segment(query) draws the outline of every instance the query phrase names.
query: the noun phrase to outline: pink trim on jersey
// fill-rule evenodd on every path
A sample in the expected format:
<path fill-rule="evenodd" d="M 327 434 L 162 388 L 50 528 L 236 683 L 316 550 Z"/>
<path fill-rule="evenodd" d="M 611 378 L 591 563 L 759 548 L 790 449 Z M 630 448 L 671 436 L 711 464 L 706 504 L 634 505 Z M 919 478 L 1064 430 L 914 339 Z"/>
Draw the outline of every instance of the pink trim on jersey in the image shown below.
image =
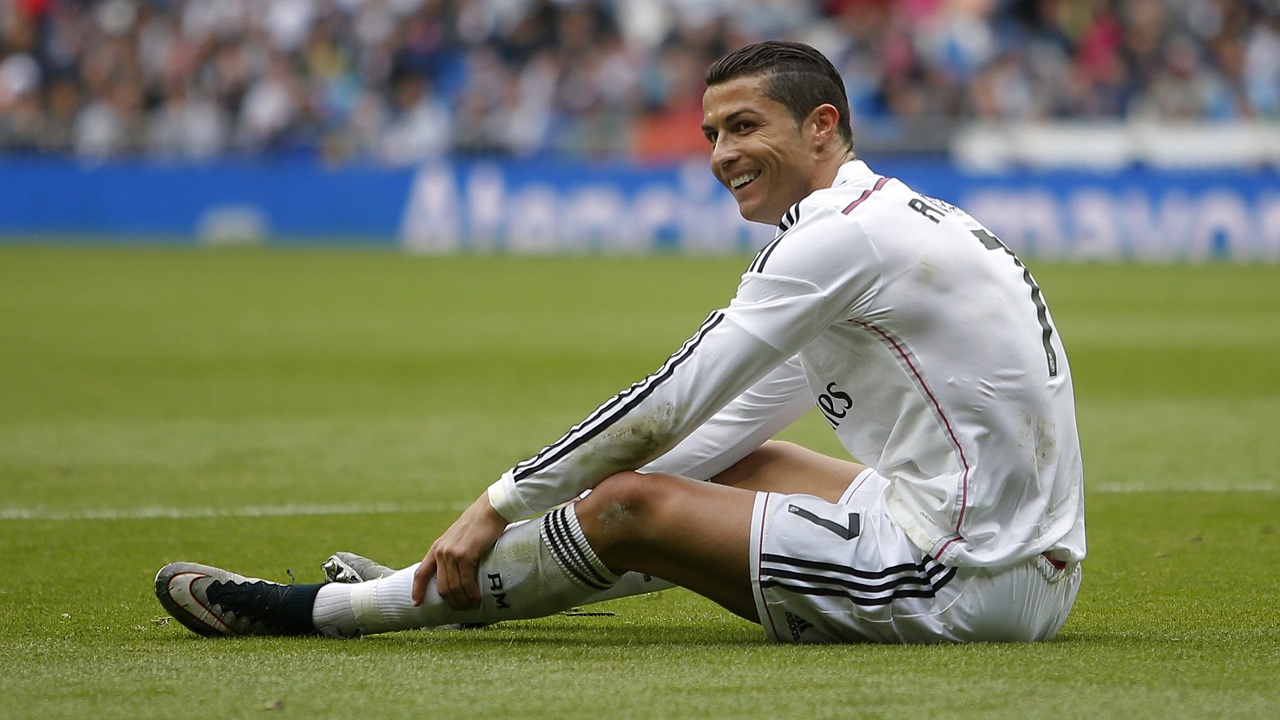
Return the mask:
<path fill-rule="evenodd" d="M 943 555 L 947 548 L 954 543 L 964 538 L 960 535 L 955 535 L 942 544 L 933 555 L 939 556 Z"/>
<path fill-rule="evenodd" d="M 892 347 L 915 378 L 917 386 L 923 391 L 932 405 L 938 418 L 942 421 L 949 437 L 956 450 L 963 468 L 960 509 L 956 525 L 957 536 L 949 540 L 938 549 L 937 555 L 941 555 L 946 548 L 956 541 L 962 539 L 961 528 L 967 504 L 967 494 L 971 467 L 967 460 L 950 421 L 942 409 L 937 399 L 926 383 L 906 349 L 893 337 L 876 325 L 862 320 L 853 320 L 852 322 L 879 335 L 885 343 Z"/>
<path fill-rule="evenodd" d="M 842 212 L 842 214 L 848 215 L 860 204 L 869 198 L 872 193 L 881 189 L 888 182 L 889 178 L 881 176 L 872 189 L 865 190 L 860 197 L 848 205 Z"/>

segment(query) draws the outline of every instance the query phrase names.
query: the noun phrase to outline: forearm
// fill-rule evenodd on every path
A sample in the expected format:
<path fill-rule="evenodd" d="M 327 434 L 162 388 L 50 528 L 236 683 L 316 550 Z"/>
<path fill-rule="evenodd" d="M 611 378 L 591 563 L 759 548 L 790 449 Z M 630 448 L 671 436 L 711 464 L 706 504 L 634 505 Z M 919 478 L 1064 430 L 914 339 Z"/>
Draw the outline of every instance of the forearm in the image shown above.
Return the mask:
<path fill-rule="evenodd" d="M 513 467 L 489 488 L 488 498 L 495 509 L 509 521 L 530 517 L 572 498 L 616 472 L 639 468 L 670 450 L 734 398 L 790 356 L 751 335 L 720 313 L 714 313 L 696 334 L 657 371 L 609 400 L 558 440 L 533 457 Z"/>
<path fill-rule="evenodd" d="M 738 462 L 798 419 L 814 406 L 799 359 L 794 357 L 770 372 L 697 428 L 674 448 L 641 468 L 640 472 L 664 472 L 701 480 L 708 480 Z"/>

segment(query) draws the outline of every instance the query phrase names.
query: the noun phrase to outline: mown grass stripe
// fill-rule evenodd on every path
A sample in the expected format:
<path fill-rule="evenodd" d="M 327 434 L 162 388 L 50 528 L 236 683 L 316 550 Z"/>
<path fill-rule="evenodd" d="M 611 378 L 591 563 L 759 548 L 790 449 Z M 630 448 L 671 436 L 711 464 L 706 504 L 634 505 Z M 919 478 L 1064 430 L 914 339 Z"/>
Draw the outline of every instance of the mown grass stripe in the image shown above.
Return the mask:
<path fill-rule="evenodd" d="M 71 510 L 14 507 L 0 508 L 0 521 L 31 521 L 182 519 L 321 516 L 327 515 L 350 516 L 428 513 L 460 513 L 468 507 L 466 502 L 430 502 L 409 504 L 386 503 L 370 505 L 329 504 L 325 505 L 292 505 L 229 507 L 191 507 L 187 508 L 154 506 L 137 508 L 103 508 Z M 1259 482 L 1226 485 L 1210 484 L 1184 484 L 1165 486 L 1137 484 L 1107 484 L 1087 488 L 1090 493 L 1115 494 L 1150 494 L 1201 493 L 1205 494 L 1280 493 L 1280 486 L 1273 482 Z"/>
<path fill-rule="evenodd" d="M 460 513 L 468 507 L 466 503 L 435 502 L 409 505 L 387 504 L 365 506 L 349 505 L 288 505 L 215 508 L 211 507 L 195 508 L 155 507 L 131 508 L 109 508 L 74 510 L 51 510 L 36 508 L 0 508 L 0 520 L 29 520 L 52 521 L 232 518 L 271 517 L 291 517 L 337 515 L 343 516 L 430 513 Z"/>

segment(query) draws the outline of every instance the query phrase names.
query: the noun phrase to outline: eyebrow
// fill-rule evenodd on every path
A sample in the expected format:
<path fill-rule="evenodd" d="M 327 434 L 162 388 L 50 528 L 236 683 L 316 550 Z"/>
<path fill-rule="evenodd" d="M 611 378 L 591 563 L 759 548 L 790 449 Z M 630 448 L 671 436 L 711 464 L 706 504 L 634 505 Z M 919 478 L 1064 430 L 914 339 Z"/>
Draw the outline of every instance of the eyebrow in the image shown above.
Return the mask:
<path fill-rule="evenodd" d="M 755 113 L 756 111 L 751 108 L 744 108 L 733 111 L 724 118 L 723 123 L 725 125 L 729 125 L 737 118 L 745 114 Z M 704 123 L 701 127 L 702 132 L 705 134 L 716 129 L 712 126 Z"/>

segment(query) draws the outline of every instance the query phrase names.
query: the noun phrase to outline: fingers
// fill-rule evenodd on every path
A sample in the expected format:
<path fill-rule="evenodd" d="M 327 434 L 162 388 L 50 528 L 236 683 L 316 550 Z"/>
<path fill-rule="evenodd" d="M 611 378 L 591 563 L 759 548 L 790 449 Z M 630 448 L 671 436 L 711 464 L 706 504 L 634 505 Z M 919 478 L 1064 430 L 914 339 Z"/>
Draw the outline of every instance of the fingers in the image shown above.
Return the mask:
<path fill-rule="evenodd" d="M 458 610 L 471 609 L 479 606 L 481 601 L 477 579 L 477 564 L 466 556 L 452 555 L 438 558 L 437 575 L 437 589 L 446 603 L 451 607 Z"/>
<path fill-rule="evenodd" d="M 478 567 L 475 562 L 464 556 L 459 557 L 439 550 L 437 546 L 433 545 L 415 571 L 411 595 L 414 606 L 421 606 L 425 599 L 428 586 L 433 576 L 436 578 L 437 591 L 446 604 L 457 610 L 473 609 L 479 606 L 482 600 L 477 579 Z"/>
<path fill-rule="evenodd" d="M 482 596 L 477 576 L 479 561 L 493 546 L 506 527 L 507 521 L 491 507 L 487 495 L 482 494 L 431 547 L 415 572 L 411 598 L 419 606 L 424 602 L 431 577 L 435 577 L 437 591 L 446 604 L 457 610 L 472 609 L 481 606 Z"/>
<path fill-rule="evenodd" d="M 421 606 L 425 598 L 427 586 L 431 578 L 436 572 L 436 562 L 434 556 L 434 544 L 417 568 L 414 574 L 414 580 L 411 592 L 411 599 L 414 606 Z"/>
<path fill-rule="evenodd" d="M 460 563 L 458 567 L 461 589 L 460 605 L 454 606 L 460 609 L 465 608 L 469 609 L 479 607 L 482 601 L 478 583 L 478 565 L 474 562 Z"/>

